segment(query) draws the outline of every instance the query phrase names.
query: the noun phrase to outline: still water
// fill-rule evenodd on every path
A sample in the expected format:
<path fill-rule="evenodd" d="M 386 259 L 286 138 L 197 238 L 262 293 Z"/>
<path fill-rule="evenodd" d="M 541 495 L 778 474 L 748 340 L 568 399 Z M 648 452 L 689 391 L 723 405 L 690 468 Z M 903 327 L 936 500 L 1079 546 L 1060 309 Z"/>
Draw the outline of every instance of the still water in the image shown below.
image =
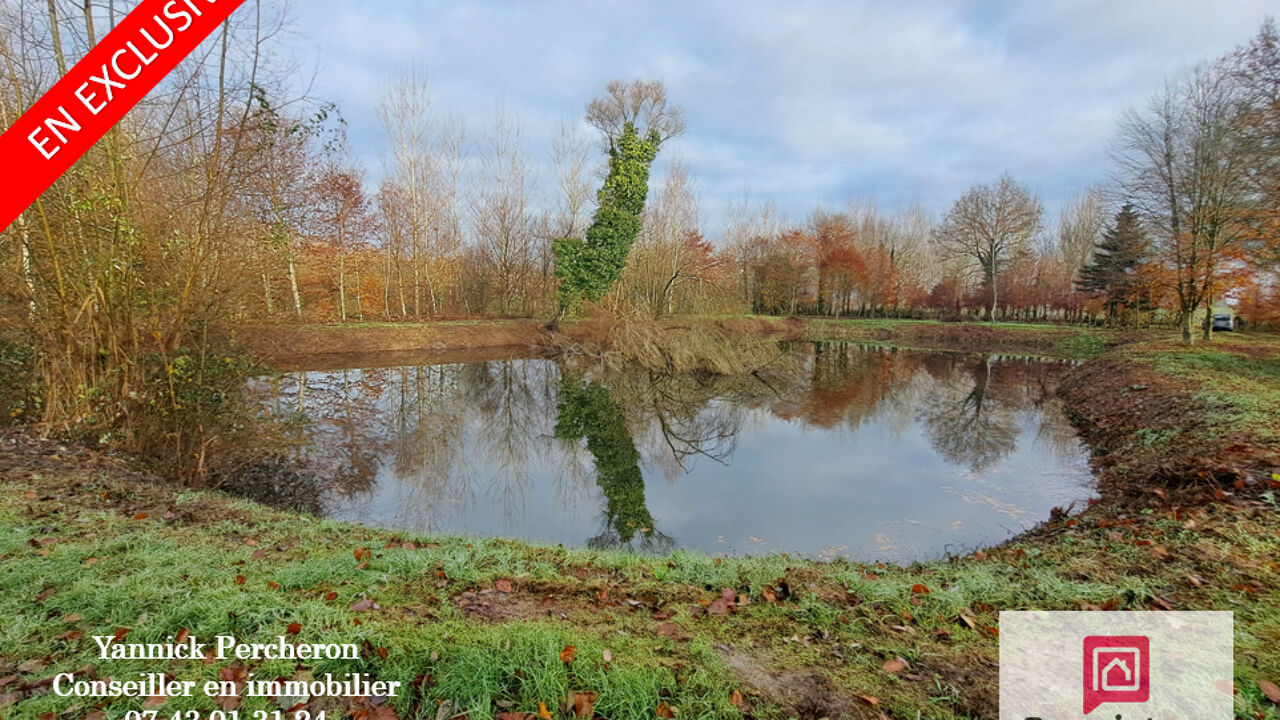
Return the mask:
<path fill-rule="evenodd" d="M 1049 517 L 1052 508 L 1082 508 L 1094 492 L 1088 457 L 1052 393 L 1070 364 L 1051 360 L 898 350 L 825 342 L 796 348 L 788 372 L 733 378 L 651 374 L 597 375 L 542 359 L 298 372 L 273 381 L 269 389 L 274 413 L 302 413 L 308 420 L 302 460 L 322 483 L 313 509 L 332 517 L 375 526 L 448 534 L 500 536 L 577 546 L 624 547 L 661 552 L 687 547 L 715 554 L 794 553 L 810 557 L 902 562 L 962 553 L 1004 540 Z"/>

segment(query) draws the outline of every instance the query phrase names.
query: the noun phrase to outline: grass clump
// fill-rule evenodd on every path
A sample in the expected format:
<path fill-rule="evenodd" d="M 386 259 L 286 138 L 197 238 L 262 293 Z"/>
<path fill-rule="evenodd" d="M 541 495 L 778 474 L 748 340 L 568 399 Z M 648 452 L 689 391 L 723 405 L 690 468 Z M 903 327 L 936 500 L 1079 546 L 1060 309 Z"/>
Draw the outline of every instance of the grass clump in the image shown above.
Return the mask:
<path fill-rule="evenodd" d="M 789 357 L 787 351 L 779 342 L 786 328 L 769 321 L 673 322 L 611 320 L 597 320 L 576 323 L 550 335 L 552 345 L 570 361 L 610 371 L 637 369 L 666 373 L 704 373 L 716 375 L 737 375 L 775 369 Z"/>

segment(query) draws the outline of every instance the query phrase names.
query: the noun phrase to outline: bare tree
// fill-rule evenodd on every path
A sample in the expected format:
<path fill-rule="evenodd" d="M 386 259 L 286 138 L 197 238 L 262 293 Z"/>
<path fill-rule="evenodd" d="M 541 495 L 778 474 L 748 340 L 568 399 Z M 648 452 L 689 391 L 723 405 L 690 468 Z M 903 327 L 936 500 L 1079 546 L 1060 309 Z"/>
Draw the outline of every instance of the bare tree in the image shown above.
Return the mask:
<path fill-rule="evenodd" d="M 1057 250 L 1066 268 L 1074 274 L 1091 260 L 1095 245 L 1101 238 L 1105 228 L 1106 203 L 1101 190 L 1089 189 L 1071 199 L 1059 215 Z"/>
<path fill-rule="evenodd" d="M 1212 305 L 1222 252 L 1241 240 L 1245 227 L 1239 221 L 1248 202 L 1247 153 L 1243 152 L 1234 86 L 1218 66 L 1201 65 L 1183 83 L 1169 84 L 1151 100 L 1145 113 L 1129 112 L 1122 122 L 1115 155 L 1119 169 L 1121 188 L 1144 216 L 1155 242 L 1173 273 L 1184 344 L 1193 342 L 1192 321 L 1198 308 L 1205 307 L 1204 337 L 1210 337 Z"/>
<path fill-rule="evenodd" d="M 529 210 L 530 176 L 520 125 L 506 113 L 500 113 L 495 120 L 492 133 L 485 143 L 482 176 L 471 206 L 472 222 L 476 242 L 482 250 L 485 261 L 492 273 L 503 314 L 509 314 L 517 309 L 527 312 L 529 276 L 533 266 L 534 228 Z"/>
<path fill-rule="evenodd" d="M 637 132 L 645 136 L 656 132 L 660 143 L 681 133 L 685 126 L 682 112 L 676 107 L 668 105 L 665 87 L 661 81 L 648 81 L 636 80 L 628 82 L 614 80 L 607 85 L 605 95 L 592 99 L 587 106 L 586 118 L 588 123 L 600 131 L 604 137 L 606 148 L 611 148 L 627 124 L 635 124 Z"/>
<path fill-rule="evenodd" d="M 1006 174 L 992 185 L 976 185 L 959 198 L 948 213 L 935 235 L 935 241 L 943 255 L 972 262 L 980 274 L 983 285 L 991 291 L 988 319 L 994 320 L 998 311 L 998 277 L 1001 270 L 1015 257 L 1029 250 L 1032 237 L 1041 229 L 1042 206 L 1039 201 Z"/>

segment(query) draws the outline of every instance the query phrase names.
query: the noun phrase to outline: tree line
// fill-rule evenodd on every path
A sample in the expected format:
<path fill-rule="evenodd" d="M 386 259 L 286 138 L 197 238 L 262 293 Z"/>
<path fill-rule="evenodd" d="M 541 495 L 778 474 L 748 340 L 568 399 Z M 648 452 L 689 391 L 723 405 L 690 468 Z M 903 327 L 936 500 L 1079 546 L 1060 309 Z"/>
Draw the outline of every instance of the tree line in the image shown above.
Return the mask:
<path fill-rule="evenodd" d="M 1280 200 L 1280 50 L 1271 20 L 1246 45 L 1165 85 L 1146 108 L 1125 115 L 1117 133 L 1114 177 L 1070 201 L 1055 222 L 1046 221 L 1041 201 L 1009 175 L 973 186 L 939 219 L 916 207 L 889 211 L 858 201 L 788 220 L 767 202 L 738 202 L 707 237 L 691 169 L 677 161 L 650 182 L 651 162 L 685 126 L 660 81 L 614 82 L 588 104 L 583 122 L 566 122 L 552 140 L 547 174 L 539 178 L 520 120 L 505 112 L 476 132 L 435 109 L 425 72 L 410 69 L 387 85 L 378 106 L 384 166 L 375 184 L 353 156 L 338 107 L 292 91 L 297 72 L 279 51 L 288 16 L 283 5 L 254 1 L 234 16 L 0 236 L 0 332 L 23 357 L 33 379 L 16 390 L 9 412 L 140 445 L 158 443 L 180 460 L 178 473 L 205 476 L 209 458 L 252 426 L 243 416 L 212 426 L 207 413 L 232 406 L 242 375 L 230 349 L 235 330 L 247 323 L 389 321 L 495 316 L 554 318 L 570 313 L 604 312 L 652 317 L 693 312 L 957 317 L 1123 323 L 1180 322 L 1188 342 L 1198 313 L 1228 299 L 1257 325 L 1280 320 L 1278 207 Z M 130 9 L 128 3 L 15 0 L 0 7 L 0 120 L 8 127 Z"/>

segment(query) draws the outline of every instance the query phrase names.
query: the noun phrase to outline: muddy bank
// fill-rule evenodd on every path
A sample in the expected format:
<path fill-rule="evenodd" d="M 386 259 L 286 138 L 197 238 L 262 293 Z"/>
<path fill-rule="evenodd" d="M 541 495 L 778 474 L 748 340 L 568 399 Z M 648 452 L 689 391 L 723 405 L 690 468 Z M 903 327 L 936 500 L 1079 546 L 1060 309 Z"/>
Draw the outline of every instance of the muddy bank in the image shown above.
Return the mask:
<path fill-rule="evenodd" d="M 301 360 L 310 368 L 310 360 L 326 358 L 330 366 L 342 356 L 364 356 L 376 353 L 405 353 L 424 358 L 441 357 L 428 362 L 459 362 L 489 357 L 496 353 L 535 352 L 546 345 L 544 322 L 526 321 L 479 321 L 436 323 L 381 323 L 338 325 L 261 325 L 243 326 L 237 329 L 234 339 L 243 349 L 271 364 L 287 369 L 298 367 Z"/>
<path fill-rule="evenodd" d="M 1280 348 L 1263 345 L 1247 346 L 1249 361 L 1225 340 L 1212 346 L 1188 348 L 1157 343 L 1137 344 L 1109 352 L 1080 366 L 1065 379 L 1058 392 L 1092 454 L 1092 460 L 1104 498 L 1113 494 L 1116 500 L 1150 497 L 1154 493 L 1212 488 L 1247 494 L 1259 492 L 1274 484 L 1270 473 L 1280 469 L 1280 454 L 1263 419 L 1249 417 L 1255 406 L 1266 404 L 1266 394 L 1273 387 L 1263 376 L 1252 382 L 1225 369 L 1195 372 L 1206 359 L 1229 364 L 1235 359 L 1276 365 Z M 1245 393 L 1232 393 L 1231 385 L 1242 382 Z"/>
<path fill-rule="evenodd" d="M 533 320 L 505 320 L 434 323 L 379 323 L 340 325 L 269 325 L 243 326 L 236 332 L 236 341 L 250 353 L 282 369 L 338 367 L 354 358 L 384 366 L 405 360 L 433 363 L 461 362 L 554 354 L 571 342 L 594 348 L 620 323 L 615 319 L 584 319 L 548 329 L 546 323 Z M 771 337 L 783 340 L 839 340 L 889 344 L 926 349 L 1047 355 L 1082 359 L 1095 356 L 1107 348 L 1152 337 L 1150 332 L 1108 332 L 1042 325 L 1002 325 L 874 320 L 847 320 L 747 317 L 679 318 L 642 323 L 679 335 L 707 329 L 751 339 Z"/>

